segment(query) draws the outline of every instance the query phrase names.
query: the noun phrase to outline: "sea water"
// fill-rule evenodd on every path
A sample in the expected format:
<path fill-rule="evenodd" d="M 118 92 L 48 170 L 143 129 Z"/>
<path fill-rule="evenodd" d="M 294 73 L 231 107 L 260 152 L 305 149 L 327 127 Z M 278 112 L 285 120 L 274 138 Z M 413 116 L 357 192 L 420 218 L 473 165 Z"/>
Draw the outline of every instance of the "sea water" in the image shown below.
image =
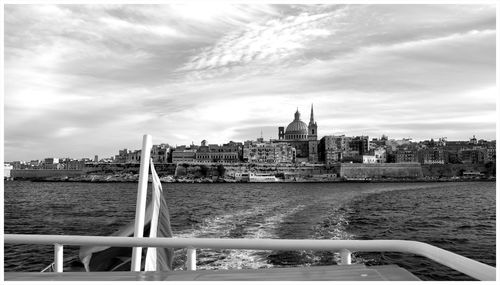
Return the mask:
<path fill-rule="evenodd" d="M 460 182 L 454 183 L 251 183 L 191 184 L 171 183 L 163 184 L 175 237 L 274 239 L 401 239 L 422 241 L 491 265 L 495 266 L 496 215 L 495 206 L 495 182 Z M 134 219 L 137 190 L 137 183 L 85 183 L 6 181 L 5 186 L 5 234 L 109 235 Z M 338 255 L 328 251 L 203 250 L 197 250 L 198 269 L 230 269 L 328 265 L 338 263 Z M 418 256 L 394 253 L 355 253 L 353 259 L 354 263 L 373 264 L 398 264 L 425 280 L 471 280 L 467 276 Z M 53 247 L 40 245 L 19 245 L 5 244 L 4 271 L 39 271 L 53 261 Z M 66 246 L 64 251 L 66 264 L 78 259 L 78 247 Z M 174 265 L 179 269 L 184 268 L 185 250 L 177 250 Z"/>

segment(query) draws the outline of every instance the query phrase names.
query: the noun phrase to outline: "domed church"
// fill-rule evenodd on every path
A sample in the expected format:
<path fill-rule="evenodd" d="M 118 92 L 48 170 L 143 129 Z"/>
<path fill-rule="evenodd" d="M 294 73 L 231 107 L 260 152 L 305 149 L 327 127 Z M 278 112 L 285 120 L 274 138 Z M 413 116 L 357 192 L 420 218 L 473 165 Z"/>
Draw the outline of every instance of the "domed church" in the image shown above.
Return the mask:
<path fill-rule="evenodd" d="M 296 150 L 296 162 L 317 162 L 318 160 L 317 148 L 318 144 L 317 135 L 317 125 L 314 119 L 313 107 L 311 104 L 311 111 L 309 124 L 304 123 L 300 118 L 300 112 L 297 110 L 294 115 L 294 120 L 286 127 L 286 131 L 284 127 L 278 127 L 278 141 L 282 142 L 286 142 L 293 146 Z"/>

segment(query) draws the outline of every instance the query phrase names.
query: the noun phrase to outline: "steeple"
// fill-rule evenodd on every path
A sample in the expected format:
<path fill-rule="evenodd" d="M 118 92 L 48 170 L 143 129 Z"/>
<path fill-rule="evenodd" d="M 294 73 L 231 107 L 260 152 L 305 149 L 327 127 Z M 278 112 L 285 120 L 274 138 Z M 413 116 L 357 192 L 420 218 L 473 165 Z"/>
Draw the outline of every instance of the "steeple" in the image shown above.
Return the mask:
<path fill-rule="evenodd" d="M 314 120 L 314 115 L 313 106 L 311 103 L 311 109 L 310 120 L 308 126 L 308 138 L 311 139 L 316 140 L 317 138 L 317 125 L 315 121 Z"/>
<path fill-rule="evenodd" d="M 313 123 L 314 123 L 314 117 L 313 108 L 313 104 L 311 104 L 311 111 L 310 120 L 310 124 Z"/>

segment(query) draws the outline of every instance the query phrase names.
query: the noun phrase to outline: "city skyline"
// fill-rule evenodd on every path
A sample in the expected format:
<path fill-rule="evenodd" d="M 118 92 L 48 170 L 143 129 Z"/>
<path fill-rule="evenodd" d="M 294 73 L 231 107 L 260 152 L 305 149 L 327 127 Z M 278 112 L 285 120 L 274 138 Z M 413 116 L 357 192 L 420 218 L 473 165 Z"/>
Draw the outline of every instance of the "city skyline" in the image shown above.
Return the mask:
<path fill-rule="evenodd" d="M 122 148 L 139 149 L 143 133 L 152 134 L 154 144 L 167 143 L 175 146 L 203 140 L 217 144 L 254 139 L 263 132 L 265 139 L 276 138 L 278 127 L 290 123 L 297 107 L 306 123 L 309 109 L 312 103 L 320 137 L 327 135 L 367 135 L 371 137 L 411 138 L 415 141 L 443 137 L 453 140 L 467 140 L 473 135 L 488 140 L 496 140 L 495 29 L 495 5 L 198 5 L 5 5 L 5 23 L 5 139 L 4 144 L 5 160 L 26 160 L 47 157 L 110 157 Z"/>

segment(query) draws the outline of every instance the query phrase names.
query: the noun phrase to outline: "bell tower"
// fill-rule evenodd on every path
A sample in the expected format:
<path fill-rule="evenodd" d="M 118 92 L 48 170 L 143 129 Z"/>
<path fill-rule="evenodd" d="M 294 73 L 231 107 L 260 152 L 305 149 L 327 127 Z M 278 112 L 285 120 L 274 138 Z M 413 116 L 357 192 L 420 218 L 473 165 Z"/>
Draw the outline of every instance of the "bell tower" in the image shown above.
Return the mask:
<path fill-rule="evenodd" d="M 317 136 L 318 138 L 317 131 L 317 124 L 314 119 L 313 105 L 311 105 L 311 110 L 310 119 L 308 127 L 308 133 L 309 155 L 309 162 L 318 162 L 318 143 Z"/>
<path fill-rule="evenodd" d="M 313 105 L 311 105 L 311 111 L 310 120 L 308 126 L 308 139 L 311 140 L 317 140 L 317 125 L 315 121 L 314 120 Z"/>
<path fill-rule="evenodd" d="M 284 140 L 285 138 L 285 132 L 284 127 L 278 127 L 278 139 L 280 140 Z"/>

